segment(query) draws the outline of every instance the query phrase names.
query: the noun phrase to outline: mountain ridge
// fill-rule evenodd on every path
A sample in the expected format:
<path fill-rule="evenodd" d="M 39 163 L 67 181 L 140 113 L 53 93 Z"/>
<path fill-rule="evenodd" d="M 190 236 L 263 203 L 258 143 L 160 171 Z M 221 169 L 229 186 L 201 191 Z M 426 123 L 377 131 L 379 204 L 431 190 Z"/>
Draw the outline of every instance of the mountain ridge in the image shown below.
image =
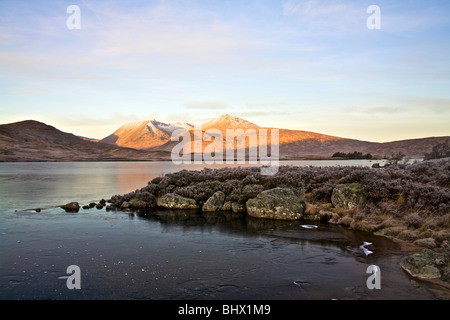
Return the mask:
<path fill-rule="evenodd" d="M 125 124 L 112 134 L 100 140 L 76 136 L 70 133 L 63 132 L 54 127 L 35 120 L 26 120 L 14 123 L 0 125 L 0 161 L 137 161 L 170 160 L 171 151 L 178 141 L 171 141 L 171 134 L 178 129 L 187 130 L 193 139 L 193 131 L 195 127 L 191 124 L 183 122 L 167 124 L 154 119 Z M 312 158 L 330 158 L 336 152 L 350 153 L 355 151 L 372 154 L 377 157 L 388 157 L 394 154 L 401 153 L 410 158 L 421 158 L 432 150 L 432 147 L 449 139 L 449 136 L 411 139 L 380 143 L 337 137 L 308 131 L 285 129 L 279 129 L 279 140 L 280 160 Z M 205 122 L 202 126 L 203 135 L 207 134 L 209 129 L 217 129 L 222 132 L 225 152 L 226 129 L 252 129 L 258 134 L 260 130 L 278 129 L 262 127 L 241 118 L 229 115 L 223 115 Z M 203 148 L 212 142 L 203 141 Z M 116 145 L 121 138 L 124 145 Z M 246 149 L 251 147 L 247 141 Z"/>
<path fill-rule="evenodd" d="M 54 127 L 38 121 L 32 120 L 27 120 L 14 123 L 0 125 L 0 162 L 51 161 L 142 161 L 163 158 L 167 158 L 166 154 L 158 152 L 153 152 L 128 148 L 124 148 L 94 141 L 95 139 L 80 137 L 73 134 L 64 132 Z"/>
<path fill-rule="evenodd" d="M 111 135 L 101 140 L 102 142 L 139 149 L 158 150 L 162 150 L 169 152 L 177 142 L 171 141 L 171 136 L 167 133 L 160 134 L 153 133 L 149 133 L 148 127 L 141 125 L 138 129 L 134 128 L 141 122 L 130 123 L 123 126 L 118 129 Z M 229 114 L 225 114 L 210 120 L 197 127 L 191 126 L 182 128 L 191 132 L 191 142 L 195 137 L 193 131 L 195 129 L 201 128 L 204 135 L 208 135 L 209 130 L 213 129 L 218 130 L 222 133 L 223 140 L 223 147 L 225 150 L 226 140 L 226 129 L 242 129 L 245 135 L 247 130 L 255 130 L 256 135 L 259 137 L 259 130 L 264 129 L 268 131 L 275 128 L 261 127 L 247 120 Z M 301 130 L 279 129 L 279 143 L 282 145 L 303 140 L 311 140 L 324 142 L 329 141 L 346 140 L 343 138 Z M 268 143 L 270 143 L 271 134 L 268 134 Z M 203 142 L 203 149 L 209 142 Z M 247 148 L 251 147 L 248 142 Z"/>

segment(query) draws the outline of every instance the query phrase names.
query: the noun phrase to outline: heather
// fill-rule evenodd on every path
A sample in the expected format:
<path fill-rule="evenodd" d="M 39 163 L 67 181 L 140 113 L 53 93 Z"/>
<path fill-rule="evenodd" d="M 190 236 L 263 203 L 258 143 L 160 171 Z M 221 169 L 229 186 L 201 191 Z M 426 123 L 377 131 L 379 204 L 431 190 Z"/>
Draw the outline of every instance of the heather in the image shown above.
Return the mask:
<path fill-rule="evenodd" d="M 405 164 L 399 164 L 376 168 L 352 166 L 318 167 L 305 167 L 281 166 L 277 174 L 270 176 L 261 175 L 259 167 L 208 169 L 197 171 L 184 170 L 153 179 L 143 188 L 127 194 L 112 196 L 111 201 L 114 206 L 119 207 L 123 202 L 136 198 L 149 203 L 150 207 L 155 205 L 155 199 L 167 193 L 174 193 L 184 197 L 195 199 L 200 206 L 217 191 L 222 191 L 226 196 L 225 201 L 236 202 L 243 205 L 263 191 L 277 187 L 290 188 L 307 203 L 307 211 L 317 213 L 322 221 L 344 225 L 356 230 L 375 232 L 383 235 L 406 240 L 430 239 L 429 244 L 438 246 L 450 238 L 450 158 Z M 357 183 L 361 185 L 361 202 L 355 208 L 343 208 L 331 205 L 331 196 L 336 186 Z"/>

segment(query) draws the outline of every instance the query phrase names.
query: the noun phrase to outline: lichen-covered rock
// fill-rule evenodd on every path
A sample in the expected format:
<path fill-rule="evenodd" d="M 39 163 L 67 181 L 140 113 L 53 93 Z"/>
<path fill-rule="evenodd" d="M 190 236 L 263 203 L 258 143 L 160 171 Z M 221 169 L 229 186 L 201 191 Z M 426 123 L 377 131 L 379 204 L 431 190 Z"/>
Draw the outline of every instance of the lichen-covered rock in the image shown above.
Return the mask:
<path fill-rule="evenodd" d="M 445 270 L 449 264 L 449 258 L 447 255 L 439 253 L 429 249 L 423 249 L 420 253 L 416 253 L 412 255 L 405 257 L 401 258 L 400 264 L 402 268 L 413 276 L 418 278 L 425 279 L 436 279 L 441 278 L 441 270 Z"/>
<path fill-rule="evenodd" d="M 147 202 L 140 199 L 134 198 L 129 201 L 129 205 L 134 209 L 145 209 L 148 205 L 148 203 Z"/>
<path fill-rule="evenodd" d="M 213 212 L 222 210 L 222 206 L 223 206 L 226 195 L 221 191 L 217 191 L 205 202 L 202 208 L 202 211 L 209 212 Z"/>
<path fill-rule="evenodd" d="M 280 220 L 297 220 L 302 218 L 305 207 L 304 201 L 300 198 L 289 188 L 276 188 L 268 190 L 262 192 L 255 198 L 248 200 L 246 204 L 247 214 L 253 217 L 269 219 Z"/>
<path fill-rule="evenodd" d="M 232 202 L 230 201 L 225 201 L 222 207 L 222 211 L 231 211 L 232 209 Z"/>
<path fill-rule="evenodd" d="M 157 198 L 156 202 L 157 206 L 169 209 L 197 209 L 200 207 L 199 206 L 194 199 L 187 198 L 173 193 L 169 193 Z"/>
<path fill-rule="evenodd" d="M 123 209 L 130 209 L 131 207 L 130 203 L 127 201 L 125 201 L 121 204 L 120 208 Z"/>
<path fill-rule="evenodd" d="M 362 196 L 362 184 L 355 182 L 350 184 L 342 184 L 335 187 L 332 192 L 331 201 L 334 207 L 338 206 L 342 208 L 348 209 L 355 208 L 361 202 Z"/>

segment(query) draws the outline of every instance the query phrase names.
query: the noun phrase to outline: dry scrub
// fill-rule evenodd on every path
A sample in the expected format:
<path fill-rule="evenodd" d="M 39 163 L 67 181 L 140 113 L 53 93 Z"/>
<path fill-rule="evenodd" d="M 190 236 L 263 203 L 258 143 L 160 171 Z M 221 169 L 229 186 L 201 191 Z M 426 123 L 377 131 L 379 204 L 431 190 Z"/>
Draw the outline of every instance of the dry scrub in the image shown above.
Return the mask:
<path fill-rule="evenodd" d="M 236 168 L 206 169 L 199 171 L 190 171 L 184 170 L 153 179 L 146 187 L 125 195 L 115 195 L 111 200 L 116 207 L 133 198 L 141 199 L 154 206 L 156 198 L 167 193 L 174 193 L 196 200 L 201 206 L 216 190 L 226 193 L 226 201 L 237 202 L 243 205 L 249 199 L 253 198 L 262 191 L 277 187 L 289 187 L 298 195 L 305 198 L 309 212 L 320 213 L 323 220 L 333 223 L 345 225 L 356 230 L 366 231 L 405 240 L 432 239 L 437 247 L 450 238 L 450 158 L 445 159 L 425 161 L 408 165 L 393 165 L 378 169 L 366 167 L 304 167 L 282 166 L 276 175 L 266 176 L 260 174 L 260 168 Z M 362 200 L 358 207 L 351 209 L 334 208 L 330 205 L 333 189 L 340 184 L 347 184 L 357 182 L 362 185 Z M 433 242 L 428 241 L 428 246 L 433 246 Z"/>

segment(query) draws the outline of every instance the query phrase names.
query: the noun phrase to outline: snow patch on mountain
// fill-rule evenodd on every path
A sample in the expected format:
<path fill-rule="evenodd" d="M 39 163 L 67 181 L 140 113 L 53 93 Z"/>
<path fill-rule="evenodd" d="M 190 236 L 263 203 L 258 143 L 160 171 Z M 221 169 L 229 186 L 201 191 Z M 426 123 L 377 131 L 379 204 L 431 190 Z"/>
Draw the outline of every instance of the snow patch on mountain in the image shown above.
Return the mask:
<path fill-rule="evenodd" d="M 157 130 L 161 131 L 167 134 L 168 135 L 172 135 L 172 133 L 176 130 L 180 129 L 189 130 L 194 128 L 194 126 L 188 123 L 179 122 L 173 123 L 166 123 L 160 122 L 156 120 L 151 120 L 147 125 L 148 129 L 152 132 L 157 132 Z"/>

